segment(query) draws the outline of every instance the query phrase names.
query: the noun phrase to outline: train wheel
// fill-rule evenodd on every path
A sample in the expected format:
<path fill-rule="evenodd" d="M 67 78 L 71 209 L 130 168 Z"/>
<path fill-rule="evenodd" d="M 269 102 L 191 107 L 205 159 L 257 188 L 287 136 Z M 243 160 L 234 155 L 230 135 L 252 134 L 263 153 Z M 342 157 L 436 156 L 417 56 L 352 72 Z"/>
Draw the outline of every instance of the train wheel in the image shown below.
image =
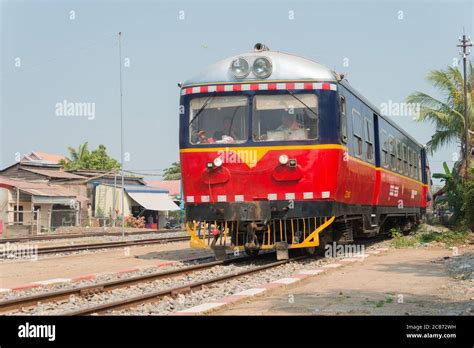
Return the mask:
<path fill-rule="evenodd" d="M 251 249 L 245 248 L 245 250 L 246 254 L 250 256 L 251 257 L 257 257 L 259 253 L 260 250 L 258 249 Z"/>
<path fill-rule="evenodd" d="M 319 234 L 319 242 L 320 242 L 319 246 L 315 248 L 315 252 L 314 255 L 317 256 L 323 257 L 325 254 L 326 250 L 326 246 L 331 244 L 333 241 L 333 233 L 332 229 L 328 229 Z"/>
<path fill-rule="evenodd" d="M 318 248 L 314 247 L 309 247 L 307 248 L 303 248 L 303 253 L 306 255 L 314 256 L 316 253 L 316 249 Z"/>

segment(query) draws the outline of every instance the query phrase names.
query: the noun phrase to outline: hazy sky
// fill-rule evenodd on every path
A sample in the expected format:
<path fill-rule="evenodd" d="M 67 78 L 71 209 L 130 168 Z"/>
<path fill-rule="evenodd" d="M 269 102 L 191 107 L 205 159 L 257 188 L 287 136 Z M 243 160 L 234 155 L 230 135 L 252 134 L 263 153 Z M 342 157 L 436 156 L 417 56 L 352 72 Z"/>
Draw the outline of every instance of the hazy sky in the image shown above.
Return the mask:
<path fill-rule="evenodd" d="M 474 9 L 473 1 L 261 1 L 31 1 L 0 1 L 0 82 L 0 168 L 14 163 L 16 154 L 23 154 L 33 150 L 67 154 L 67 146 L 76 146 L 87 141 L 92 148 L 104 143 L 113 157 L 120 158 L 120 148 L 118 32 L 123 31 L 123 59 L 129 66 L 123 68 L 124 98 L 124 149 L 130 156 L 124 167 L 133 171 L 156 173 L 178 159 L 178 115 L 179 91 L 177 84 L 219 59 L 252 50 L 254 42 L 263 42 L 272 49 L 298 54 L 318 61 L 340 72 L 345 72 L 351 84 L 376 105 L 390 102 L 402 102 L 409 93 L 418 90 L 438 95 L 424 79 L 428 70 L 445 68 L 458 56 L 457 43 L 463 28 L 472 36 Z M 433 131 L 431 125 L 415 123 L 407 115 L 392 118 L 420 142 L 427 143 Z M 94 103 L 94 117 L 57 116 L 57 104 L 65 102 Z M 441 170 L 442 161 L 452 161 L 456 147 L 452 146 L 435 154 L 430 160 L 435 172 Z"/>

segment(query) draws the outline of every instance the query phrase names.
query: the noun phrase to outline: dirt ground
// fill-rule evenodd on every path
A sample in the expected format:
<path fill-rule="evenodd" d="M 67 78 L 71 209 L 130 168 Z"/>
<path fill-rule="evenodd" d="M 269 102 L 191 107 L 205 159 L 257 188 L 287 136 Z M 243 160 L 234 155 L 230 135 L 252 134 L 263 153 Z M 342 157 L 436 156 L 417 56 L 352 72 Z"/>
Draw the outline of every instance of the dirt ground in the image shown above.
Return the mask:
<path fill-rule="evenodd" d="M 60 256 L 55 256 L 41 257 L 36 261 L 29 260 L 11 261 L 4 261 L 0 262 L 0 288 L 9 288 L 33 282 L 58 278 L 72 278 L 84 275 L 101 273 L 106 272 L 115 272 L 137 267 L 150 266 L 154 266 L 163 261 L 176 261 L 207 256 L 213 256 L 212 252 L 206 250 L 196 249 L 189 249 L 189 241 L 180 242 L 157 245 L 141 246 L 77 254 L 72 254 Z"/>
<path fill-rule="evenodd" d="M 363 262 L 348 263 L 344 266 L 304 280 L 293 287 L 276 291 L 265 297 L 255 298 L 211 314 L 218 315 L 474 315 L 474 281 L 473 277 L 474 257 L 474 245 L 467 245 L 459 248 L 459 256 L 453 256 L 453 251 L 445 247 L 434 246 L 402 249 L 391 249 L 384 253 L 370 256 Z"/>

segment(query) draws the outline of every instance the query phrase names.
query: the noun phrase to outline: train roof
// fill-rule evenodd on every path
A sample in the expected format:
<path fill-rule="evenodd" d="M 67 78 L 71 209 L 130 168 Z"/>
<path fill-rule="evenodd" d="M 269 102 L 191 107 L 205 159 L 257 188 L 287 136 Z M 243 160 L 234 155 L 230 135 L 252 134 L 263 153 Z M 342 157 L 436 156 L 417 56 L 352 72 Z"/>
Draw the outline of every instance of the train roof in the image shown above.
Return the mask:
<path fill-rule="evenodd" d="M 334 71 L 323 65 L 314 61 L 295 55 L 277 51 L 261 50 L 236 55 L 219 61 L 209 66 L 198 74 L 184 82 L 183 86 L 221 82 L 224 83 L 236 83 L 258 81 L 263 80 L 255 76 L 251 73 L 244 79 L 239 79 L 233 76 L 229 68 L 233 60 L 240 57 L 245 58 L 251 67 L 255 59 L 262 57 L 268 58 L 271 62 L 273 70 L 271 76 L 265 80 L 271 81 L 286 80 L 337 81 L 337 75 Z"/>
<path fill-rule="evenodd" d="M 272 65 L 272 74 L 264 81 L 314 81 L 335 82 L 345 87 L 365 104 L 376 112 L 380 117 L 399 130 L 404 135 L 416 144 L 422 148 L 423 146 L 398 125 L 387 117 L 381 114 L 379 109 L 365 98 L 365 97 L 352 87 L 344 77 L 326 66 L 315 61 L 296 55 L 283 52 L 269 50 L 264 44 L 256 43 L 254 51 L 240 54 L 229 57 L 219 61 L 209 66 L 193 77 L 187 80 L 182 84 L 182 88 L 195 85 L 200 85 L 222 83 L 241 83 L 257 81 L 262 81 L 262 79 L 254 76 L 252 72 L 246 77 L 242 79 L 237 78 L 230 72 L 230 66 L 234 59 L 241 57 L 246 59 L 251 67 L 255 59 L 262 57 L 268 58 Z"/>

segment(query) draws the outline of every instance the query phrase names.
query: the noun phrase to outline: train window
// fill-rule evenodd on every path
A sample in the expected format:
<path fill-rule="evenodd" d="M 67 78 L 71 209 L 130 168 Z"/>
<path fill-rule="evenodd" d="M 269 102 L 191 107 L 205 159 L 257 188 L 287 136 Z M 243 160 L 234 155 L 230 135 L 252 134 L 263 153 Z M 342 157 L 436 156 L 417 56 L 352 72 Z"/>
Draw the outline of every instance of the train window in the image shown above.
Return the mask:
<path fill-rule="evenodd" d="M 341 133 L 341 138 L 342 142 L 347 143 L 347 120 L 346 107 L 346 103 L 345 99 L 342 95 L 340 98 L 340 107 Z"/>
<path fill-rule="evenodd" d="M 393 136 L 391 134 L 389 137 L 390 151 L 391 161 L 390 163 L 391 169 L 395 171 L 396 169 L 396 155 L 395 140 Z"/>
<path fill-rule="evenodd" d="M 406 145 L 404 143 L 403 146 L 403 171 L 405 175 L 408 175 L 408 150 Z"/>
<path fill-rule="evenodd" d="M 353 129 L 354 139 L 354 151 L 356 156 L 358 157 L 362 157 L 363 151 L 363 143 L 362 139 L 363 131 L 362 119 L 360 114 L 357 110 L 353 109 L 352 110 Z"/>
<path fill-rule="evenodd" d="M 408 155 L 409 171 L 408 175 L 411 177 L 413 177 L 413 150 L 410 148 L 408 148 Z"/>
<path fill-rule="evenodd" d="M 386 131 L 384 130 L 382 130 L 382 143 L 381 141 L 382 147 L 383 167 L 388 168 L 390 164 L 390 157 L 388 151 L 389 146 L 388 141 L 388 136 Z"/>
<path fill-rule="evenodd" d="M 418 155 L 418 167 L 419 171 L 418 173 L 418 177 L 421 181 L 422 178 L 421 171 L 421 158 L 419 154 Z"/>
<path fill-rule="evenodd" d="M 372 137 L 371 133 L 372 123 L 369 119 L 365 118 L 364 119 L 364 129 L 366 145 L 366 159 L 371 162 L 373 161 L 373 146 Z"/>
<path fill-rule="evenodd" d="M 190 130 L 190 140 L 191 144 L 227 143 L 243 143 L 247 141 L 248 99 L 246 96 L 214 96 L 209 97 L 202 97 L 190 99 L 190 120 L 189 124 Z"/>
<path fill-rule="evenodd" d="M 402 167 L 402 148 L 400 140 L 396 140 L 396 144 L 397 156 L 398 159 L 397 164 L 397 170 L 400 174 L 401 173 L 403 172 Z"/>
<path fill-rule="evenodd" d="M 418 169 L 417 156 L 415 152 L 414 151 L 413 157 L 414 167 L 413 165 L 414 177 L 416 179 L 418 179 Z"/>
<path fill-rule="evenodd" d="M 318 138 L 319 128 L 319 117 L 318 100 L 316 94 L 287 94 L 283 95 L 258 95 L 254 97 L 253 128 L 253 139 L 256 141 L 280 141 L 303 140 L 312 140 Z"/>

